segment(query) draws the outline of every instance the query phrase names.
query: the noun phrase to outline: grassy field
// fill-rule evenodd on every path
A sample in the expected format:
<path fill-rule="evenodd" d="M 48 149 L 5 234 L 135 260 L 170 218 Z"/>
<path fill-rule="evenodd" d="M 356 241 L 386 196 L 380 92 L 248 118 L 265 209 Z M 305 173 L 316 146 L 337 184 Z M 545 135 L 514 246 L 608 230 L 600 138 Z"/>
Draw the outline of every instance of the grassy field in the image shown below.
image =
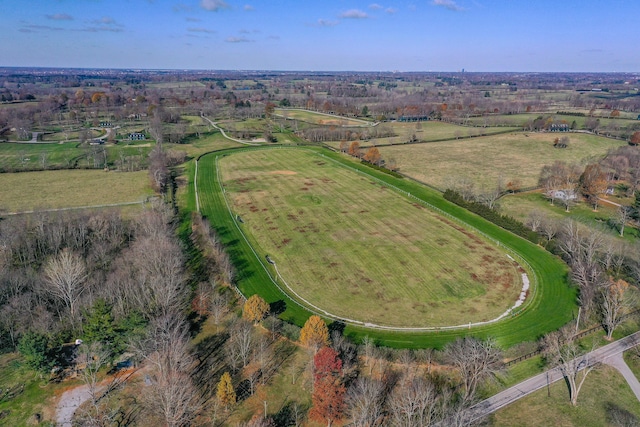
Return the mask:
<path fill-rule="evenodd" d="M 546 387 L 500 410 L 490 417 L 489 425 L 496 427 L 509 426 L 529 426 L 596 427 L 610 425 L 607 421 L 607 409 L 615 406 L 630 412 L 640 419 L 640 406 L 637 399 L 620 373 L 609 366 L 605 366 L 589 374 L 578 398 L 578 406 L 573 408 L 570 404 L 568 388 L 564 381 L 559 381 L 550 386 L 550 396 L 548 397 Z"/>
<path fill-rule="evenodd" d="M 0 185 L 3 189 L 0 193 L 0 208 L 8 212 L 88 206 L 133 202 L 140 202 L 153 194 L 149 186 L 149 180 L 147 171 L 122 173 L 118 172 L 105 172 L 101 170 L 61 170 L 51 171 L 0 174 Z"/>
<path fill-rule="evenodd" d="M 546 117 L 550 116 L 557 121 L 564 121 L 570 125 L 575 121 L 576 123 L 576 129 L 584 129 L 586 120 L 590 118 L 586 116 L 577 116 L 561 114 L 547 113 L 523 113 L 521 114 L 488 116 L 482 117 L 473 117 L 468 120 L 468 124 L 479 125 L 491 125 L 514 126 L 521 127 L 530 121 L 542 116 Z M 640 124 L 635 119 L 638 115 L 626 114 L 622 113 L 625 118 L 611 119 L 607 117 L 611 110 L 600 110 L 595 112 L 595 118 L 599 120 L 600 128 L 605 128 L 613 123 L 617 127 L 631 129 Z M 583 113 L 588 113 L 588 110 L 584 110 Z"/>
<path fill-rule="evenodd" d="M 373 145 L 400 144 L 404 144 L 412 139 L 414 134 L 418 141 L 429 142 L 460 138 L 475 137 L 483 135 L 488 135 L 507 132 L 511 130 L 516 130 L 515 128 L 495 127 L 487 127 L 483 128 L 462 126 L 438 121 L 427 121 L 418 123 L 396 122 L 390 122 L 382 123 L 377 126 L 391 128 L 395 136 L 383 138 L 372 138 L 366 141 L 360 141 L 361 147 L 365 147 Z M 333 148 L 339 148 L 340 141 L 328 142 Z"/>
<path fill-rule="evenodd" d="M 484 186 L 488 189 L 494 188 L 500 176 L 506 182 L 518 179 L 524 187 L 537 185 L 541 167 L 557 160 L 571 162 L 584 162 L 590 159 L 594 160 L 604 155 L 610 149 L 626 143 L 587 134 L 569 134 L 571 141 L 567 149 L 555 149 L 552 144 L 557 134 L 543 133 L 526 133 L 518 132 L 464 140 L 395 146 L 379 148 L 383 159 L 394 158 L 401 172 L 411 177 L 442 189 L 449 187 L 453 178 L 465 177 L 476 183 L 476 188 L 480 189 Z"/>
<path fill-rule="evenodd" d="M 491 243 L 430 210 L 367 178 L 307 151 L 283 149 L 245 152 L 223 158 L 219 164 L 227 197 L 234 214 L 240 215 L 244 223 L 242 228 L 261 255 L 269 254 L 277 263 L 280 273 L 296 294 L 324 310 L 341 317 L 387 326 L 417 327 L 456 325 L 490 320 L 499 316 L 514 304 L 523 286 L 517 266 Z"/>
<path fill-rule="evenodd" d="M 353 127 L 370 126 L 371 123 L 364 120 L 326 114 L 306 110 L 284 109 L 276 108 L 274 114 L 291 119 L 299 120 L 305 122 L 319 125 Z"/>
<path fill-rule="evenodd" d="M 197 137 L 189 138 L 186 144 L 165 144 L 169 149 L 186 152 L 189 157 L 196 157 L 208 152 L 222 150 L 229 148 L 242 147 L 243 145 L 224 137 L 219 131 L 217 131 L 207 134 L 201 134 L 199 138 Z"/>
<path fill-rule="evenodd" d="M 500 211 L 525 223 L 531 211 L 539 211 L 548 217 L 557 219 L 570 218 L 590 227 L 591 228 L 604 231 L 615 237 L 619 237 L 619 230 L 614 223 L 617 207 L 603 203 L 600 204 L 597 211 L 593 211 L 593 207 L 585 202 L 581 202 L 572 207 L 568 214 L 563 206 L 557 203 L 551 205 L 548 199 L 541 192 L 534 192 L 503 196 L 499 201 Z M 624 240 L 632 241 L 639 236 L 639 230 L 630 226 L 625 226 Z"/>
<path fill-rule="evenodd" d="M 403 332 L 378 330 L 349 324 L 336 326 L 357 343 L 367 335 L 381 345 L 404 348 L 440 347 L 455 338 L 469 334 L 480 337 L 495 337 L 500 345 L 508 347 L 523 341 L 535 341 L 544 333 L 557 328 L 570 320 L 577 310 L 574 290 L 568 287 L 566 266 L 544 250 L 444 200 L 439 193 L 410 181 L 394 178 L 366 167 L 344 156 L 317 148 L 313 150 L 327 157 L 392 185 L 446 212 L 475 229 L 480 229 L 488 236 L 499 241 L 506 247 L 521 255 L 527 262 L 534 273 L 532 277 L 538 284 L 525 309 L 517 315 L 488 325 L 452 330 L 438 330 L 431 332 Z M 233 155 L 239 151 L 229 150 L 224 152 L 211 154 L 200 158 L 198 172 L 198 193 L 201 212 L 215 227 L 238 271 L 237 284 L 245 295 L 259 294 L 278 309 L 281 318 L 301 326 L 311 313 L 283 293 L 273 282 L 263 256 L 257 258 L 252 249 L 239 232 L 233 219 L 229 214 L 220 190 L 216 165 L 216 158 Z M 187 169 L 189 173 L 188 194 L 182 201 L 184 212 L 195 209 L 194 168 L 192 163 Z"/>
<path fill-rule="evenodd" d="M 3 397 L 0 401 L 0 424 L 4 426 L 24 426 L 37 424 L 32 417 L 36 414 L 40 414 L 43 420 L 53 420 L 55 416 L 54 396 L 62 393 L 66 387 L 80 385 L 78 380 L 62 383 L 47 382 L 48 375 L 44 375 L 45 380 L 41 380 L 39 375 L 30 370 L 24 365 L 21 356 L 15 353 L 0 355 L 0 388 Z"/>
<path fill-rule="evenodd" d="M 93 159 L 87 160 L 87 156 L 95 150 L 106 150 L 108 164 L 112 165 L 121 155 L 130 156 L 145 156 L 150 150 L 150 142 L 146 141 L 143 145 L 126 145 L 126 143 L 119 145 L 91 146 L 81 146 L 76 142 L 45 144 L 0 143 L 0 171 L 13 171 L 56 168 L 93 167 Z"/>

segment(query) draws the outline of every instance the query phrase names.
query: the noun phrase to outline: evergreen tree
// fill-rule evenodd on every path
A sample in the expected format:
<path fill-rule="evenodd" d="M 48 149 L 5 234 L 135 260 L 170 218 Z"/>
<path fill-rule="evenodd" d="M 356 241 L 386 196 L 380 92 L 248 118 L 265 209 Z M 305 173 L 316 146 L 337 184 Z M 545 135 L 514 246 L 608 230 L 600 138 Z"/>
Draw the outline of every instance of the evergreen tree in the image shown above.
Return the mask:
<path fill-rule="evenodd" d="M 27 332 L 21 339 L 18 344 L 18 350 L 23 356 L 27 365 L 31 368 L 39 372 L 47 372 L 53 366 L 54 362 L 48 347 L 49 340 L 45 335 L 32 332 Z"/>

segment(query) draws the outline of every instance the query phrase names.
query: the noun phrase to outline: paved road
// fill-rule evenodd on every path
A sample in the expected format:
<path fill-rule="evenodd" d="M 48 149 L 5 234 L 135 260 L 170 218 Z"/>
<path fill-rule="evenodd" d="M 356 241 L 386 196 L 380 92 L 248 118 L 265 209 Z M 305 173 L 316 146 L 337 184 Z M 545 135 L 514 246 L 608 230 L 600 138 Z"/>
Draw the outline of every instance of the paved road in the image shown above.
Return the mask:
<path fill-rule="evenodd" d="M 211 120 L 205 116 L 201 115 L 202 118 L 206 120 L 215 128 L 220 131 L 223 136 L 228 139 L 242 144 L 254 146 L 258 146 L 262 144 L 256 143 L 254 143 L 240 140 L 240 139 L 233 138 L 227 135 L 224 130 Z"/>
<path fill-rule="evenodd" d="M 562 375 L 558 369 L 552 369 L 543 373 L 533 377 L 518 384 L 495 395 L 490 398 L 480 402 L 471 408 L 473 420 L 478 420 L 521 398 L 530 394 L 546 386 L 563 378 Z M 600 348 L 588 354 L 588 362 L 589 366 L 599 363 L 605 363 L 620 355 L 624 351 L 637 345 L 640 341 L 640 331 L 636 333 Z"/>
<path fill-rule="evenodd" d="M 636 376 L 633 373 L 627 364 L 624 360 L 622 353 L 610 357 L 603 362 L 607 364 L 618 370 L 623 376 L 629 385 L 636 396 L 636 397 L 640 402 L 640 382 Z"/>

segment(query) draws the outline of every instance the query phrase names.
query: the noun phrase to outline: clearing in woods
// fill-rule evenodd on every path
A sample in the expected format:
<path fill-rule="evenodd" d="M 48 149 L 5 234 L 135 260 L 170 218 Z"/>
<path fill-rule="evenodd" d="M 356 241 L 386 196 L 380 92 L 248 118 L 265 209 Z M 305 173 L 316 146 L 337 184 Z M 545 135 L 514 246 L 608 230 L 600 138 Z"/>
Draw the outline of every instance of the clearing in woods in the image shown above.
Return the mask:
<path fill-rule="evenodd" d="M 262 258 L 267 254 L 275 261 L 282 276 L 298 295 L 320 308 L 340 317 L 389 326 L 406 327 L 442 326 L 484 321 L 498 317 L 515 303 L 522 288 L 521 269 L 490 241 L 435 212 L 362 175 L 309 151 L 297 149 L 243 151 L 219 159 L 219 166 L 227 200 L 234 215 L 240 215 L 242 230 Z"/>

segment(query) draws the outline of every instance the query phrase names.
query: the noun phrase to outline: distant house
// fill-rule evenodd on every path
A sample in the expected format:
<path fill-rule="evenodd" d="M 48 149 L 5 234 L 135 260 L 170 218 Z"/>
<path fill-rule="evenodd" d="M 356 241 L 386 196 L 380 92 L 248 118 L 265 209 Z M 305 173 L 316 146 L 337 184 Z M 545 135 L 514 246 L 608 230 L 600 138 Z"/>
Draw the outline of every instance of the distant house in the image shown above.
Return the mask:
<path fill-rule="evenodd" d="M 574 191 L 568 190 L 569 191 L 559 190 L 553 190 L 548 193 L 548 196 L 553 199 L 557 199 L 565 201 L 569 200 L 573 200 L 577 199 L 577 196 Z"/>
<path fill-rule="evenodd" d="M 568 132 L 570 129 L 568 124 L 564 123 L 565 124 L 551 124 L 550 129 L 548 129 L 552 132 Z"/>
<path fill-rule="evenodd" d="M 145 134 L 136 132 L 134 133 L 130 133 L 129 136 L 129 140 L 145 140 L 146 138 Z"/>
<path fill-rule="evenodd" d="M 92 139 L 89 144 L 92 145 L 100 145 L 104 144 L 104 140 L 98 139 Z"/>
<path fill-rule="evenodd" d="M 108 127 L 112 127 L 112 123 L 110 122 L 100 122 L 100 127 L 106 128 Z"/>

